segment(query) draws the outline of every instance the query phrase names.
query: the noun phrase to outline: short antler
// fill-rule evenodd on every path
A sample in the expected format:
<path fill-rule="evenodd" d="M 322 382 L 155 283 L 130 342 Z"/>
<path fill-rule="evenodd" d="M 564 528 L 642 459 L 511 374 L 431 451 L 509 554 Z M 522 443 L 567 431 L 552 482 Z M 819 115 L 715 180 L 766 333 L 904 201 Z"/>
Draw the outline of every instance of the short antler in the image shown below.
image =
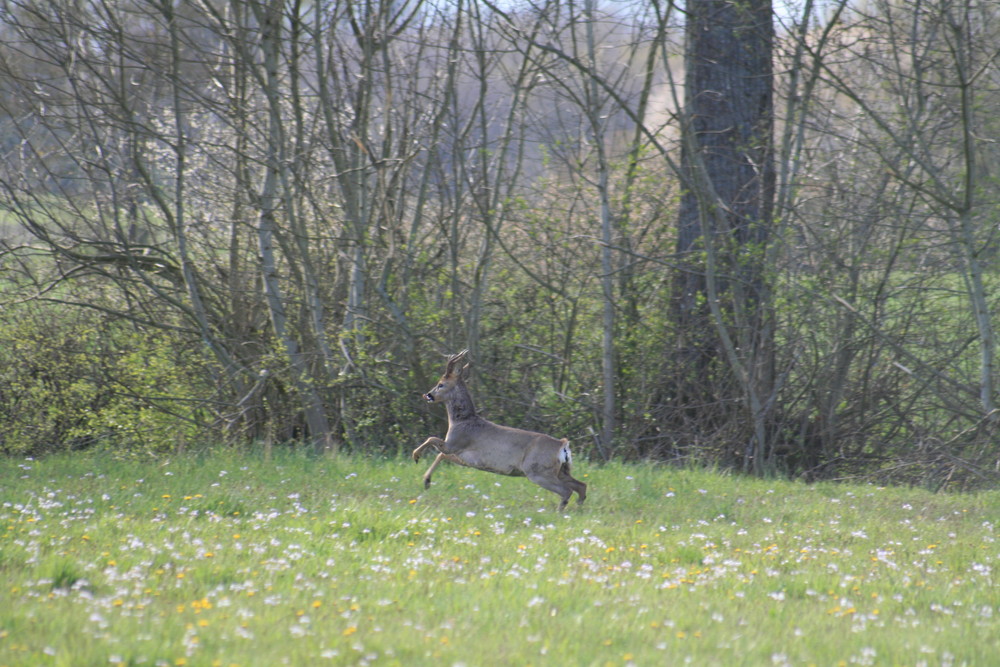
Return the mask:
<path fill-rule="evenodd" d="M 452 375 L 455 365 L 465 357 L 468 353 L 468 349 L 465 349 L 449 357 L 446 367 L 445 375 L 448 376 Z"/>

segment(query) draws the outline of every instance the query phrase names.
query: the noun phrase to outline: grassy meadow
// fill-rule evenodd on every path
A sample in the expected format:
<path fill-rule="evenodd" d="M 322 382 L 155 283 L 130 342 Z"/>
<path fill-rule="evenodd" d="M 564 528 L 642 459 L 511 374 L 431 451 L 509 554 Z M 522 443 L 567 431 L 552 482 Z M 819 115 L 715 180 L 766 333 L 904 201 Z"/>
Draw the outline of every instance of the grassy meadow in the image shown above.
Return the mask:
<path fill-rule="evenodd" d="M 574 474 L 590 484 L 588 503 L 557 513 L 557 497 L 525 481 L 447 465 L 440 468 L 430 491 L 421 490 L 421 466 L 405 460 L 216 454 L 140 462 L 90 455 L 0 461 L 0 665 L 683 665 L 988 665 L 1000 660 L 1000 589 L 993 570 L 1000 564 L 1000 492 L 936 496 L 920 490 L 825 484 L 809 485 L 651 466 L 577 464 Z"/>

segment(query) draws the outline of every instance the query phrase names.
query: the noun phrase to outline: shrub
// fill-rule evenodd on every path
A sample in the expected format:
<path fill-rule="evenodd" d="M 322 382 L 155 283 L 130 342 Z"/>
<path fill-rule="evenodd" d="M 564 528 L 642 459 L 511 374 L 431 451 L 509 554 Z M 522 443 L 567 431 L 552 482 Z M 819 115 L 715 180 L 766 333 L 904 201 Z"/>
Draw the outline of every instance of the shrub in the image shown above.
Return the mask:
<path fill-rule="evenodd" d="M 0 381 L 0 450 L 8 454 L 33 455 L 98 446 L 116 448 L 168 449 L 199 438 L 205 429 L 206 416 L 198 413 L 199 394 L 204 394 L 195 375 L 199 355 L 160 330 L 149 330 L 129 322 L 109 320 L 96 311 L 34 303 L 9 307 L 10 316 L 0 323 Z"/>

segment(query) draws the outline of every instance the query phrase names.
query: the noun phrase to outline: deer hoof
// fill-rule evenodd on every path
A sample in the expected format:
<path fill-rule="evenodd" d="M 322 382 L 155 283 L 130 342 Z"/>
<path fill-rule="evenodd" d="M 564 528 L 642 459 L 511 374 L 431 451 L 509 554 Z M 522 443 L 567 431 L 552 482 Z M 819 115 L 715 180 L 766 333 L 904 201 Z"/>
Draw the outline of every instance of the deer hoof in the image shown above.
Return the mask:
<path fill-rule="evenodd" d="M 424 478 L 424 488 L 428 490 L 431 486 L 431 479 L 429 478 Z"/>

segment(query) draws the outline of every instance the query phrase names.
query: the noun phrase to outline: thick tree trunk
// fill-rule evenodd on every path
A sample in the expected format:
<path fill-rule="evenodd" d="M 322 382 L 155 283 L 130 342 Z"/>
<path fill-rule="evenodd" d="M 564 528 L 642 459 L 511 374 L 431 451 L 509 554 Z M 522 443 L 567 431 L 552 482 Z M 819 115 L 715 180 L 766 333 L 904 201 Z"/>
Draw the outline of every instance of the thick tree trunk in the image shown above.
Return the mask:
<path fill-rule="evenodd" d="M 727 260 L 724 291 L 729 291 L 735 278 L 740 278 L 749 299 L 756 301 L 762 284 L 759 248 L 766 242 L 773 208 L 774 178 L 771 135 L 773 103 L 771 52 L 773 40 L 770 0 L 750 0 L 742 4 L 723 0 L 691 0 L 687 28 L 687 69 L 685 86 L 686 106 L 697 154 L 693 155 L 687 142 L 682 150 L 682 169 L 690 175 L 694 159 L 703 162 L 719 200 L 712 205 L 725 207 L 725 229 L 712 225 L 713 241 Z M 678 273 L 678 313 L 685 320 L 704 310 L 698 306 L 705 293 L 704 264 L 700 257 L 705 244 L 701 232 L 702 199 L 705 195 L 696 191 L 695 179 L 687 177 L 679 217 L 678 250 L 686 259 L 685 270 Z"/>
<path fill-rule="evenodd" d="M 679 328 L 678 359 L 683 373 L 681 394 L 697 403 L 728 397 L 704 394 L 732 386 L 740 395 L 740 401 L 751 413 L 752 431 L 744 454 L 744 465 L 759 470 L 765 456 L 764 405 L 769 394 L 771 342 L 765 279 L 766 246 L 771 225 L 775 182 L 772 151 L 772 54 L 773 36 L 771 0 L 757 0 L 735 3 L 724 0 L 692 0 L 688 5 L 685 94 L 682 158 L 683 191 L 679 215 L 677 248 L 681 263 L 675 275 L 674 316 Z M 716 376 L 712 370 L 717 359 L 724 362 Z"/>

